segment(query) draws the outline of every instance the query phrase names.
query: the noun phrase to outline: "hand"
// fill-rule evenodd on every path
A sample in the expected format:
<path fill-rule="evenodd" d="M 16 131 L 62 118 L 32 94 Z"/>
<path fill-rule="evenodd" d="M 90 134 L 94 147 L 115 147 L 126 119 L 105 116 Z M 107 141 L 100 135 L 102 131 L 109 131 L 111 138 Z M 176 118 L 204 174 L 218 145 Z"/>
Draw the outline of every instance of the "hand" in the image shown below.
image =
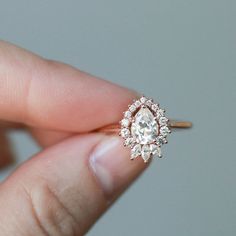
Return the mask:
<path fill-rule="evenodd" d="M 0 185 L 0 231 L 3 236 L 54 235 L 84 235 L 99 217 L 145 168 L 145 164 L 140 158 L 132 162 L 129 159 L 129 150 L 123 147 L 122 142 L 119 137 L 106 135 L 101 133 L 89 132 L 109 124 L 117 123 L 126 107 L 137 94 L 129 90 L 100 79 L 94 77 L 62 63 L 46 60 L 24 50 L 4 42 L 0 42 L 0 121 L 5 122 L 13 122 L 25 126 L 42 148 L 42 151 L 20 167 Z"/>

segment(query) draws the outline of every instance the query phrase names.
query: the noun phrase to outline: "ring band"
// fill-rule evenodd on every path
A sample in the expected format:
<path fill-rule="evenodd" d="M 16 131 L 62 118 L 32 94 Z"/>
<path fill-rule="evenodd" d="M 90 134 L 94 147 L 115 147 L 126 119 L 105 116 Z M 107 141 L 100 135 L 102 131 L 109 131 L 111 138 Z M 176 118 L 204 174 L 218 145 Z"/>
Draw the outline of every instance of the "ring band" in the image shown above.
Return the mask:
<path fill-rule="evenodd" d="M 172 130 L 175 129 L 177 130 L 182 129 L 188 129 L 192 127 L 192 122 L 185 121 L 181 121 L 171 120 L 168 123 L 168 128 L 169 126 Z M 101 128 L 97 129 L 98 132 L 109 134 L 119 134 L 120 132 L 120 125 L 118 124 L 110 124 L 112 125 L 108 125 Z"/>
<path fill-rule="evenodd" d="M 165 110 L 161 109 L 158 104 L 151 99 L 142 96 L 140 99 L 134 100 L 132 104 L 128 106 L 128 110 L 124 112 L 124 116 L 120 123 L 106 126 L 99 129 L 97 131 L 109 134 L 116 133 L 120 135 L 124 140 L 124 146 L 131 147 L 131 160 L 141 156 L 145 163 L 153 156 L 162 157 L 161 148 L 162 145 L 167 143 L 167 137 L 172 129 L 181 129 L 192 128 L 192 122 L 169 120 L 165 115 Z"/>

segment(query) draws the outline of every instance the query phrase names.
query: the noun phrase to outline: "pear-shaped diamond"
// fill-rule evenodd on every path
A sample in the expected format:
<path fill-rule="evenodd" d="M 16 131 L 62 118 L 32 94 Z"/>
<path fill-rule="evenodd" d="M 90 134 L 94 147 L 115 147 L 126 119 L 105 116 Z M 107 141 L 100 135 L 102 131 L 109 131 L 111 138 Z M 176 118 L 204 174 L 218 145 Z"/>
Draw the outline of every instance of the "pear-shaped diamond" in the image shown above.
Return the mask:
<path fill-rule="evenodd" d="M 149 144 L 154 142 L 158 136 L 158 132 L 159 126 L 154 117 L 154 116 L 150 110 L 146 107 L 141 107 L 139 111 L 136 114 L 133 122 L 131 128 L 131 134 L 138 143 L 143 144 Z"/>

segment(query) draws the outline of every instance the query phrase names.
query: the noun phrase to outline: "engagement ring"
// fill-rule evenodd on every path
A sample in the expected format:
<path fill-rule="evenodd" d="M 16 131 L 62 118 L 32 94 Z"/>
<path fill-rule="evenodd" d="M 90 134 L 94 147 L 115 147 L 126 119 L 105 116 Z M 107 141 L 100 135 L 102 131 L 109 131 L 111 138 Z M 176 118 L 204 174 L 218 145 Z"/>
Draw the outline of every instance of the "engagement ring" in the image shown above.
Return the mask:
<path fill-rule="evenodd" d="M 107 133 L 118 133 L 124 140 L 124 146 L 131 147 L 131 158 L 132 160 L 140 156 L 143 158 L 144 162 L 147 162 L 152 156 L 162 157 L 161 148 L 162 145 L 167 143 L 167 137 L 173 128 L 190 128 L 193 124 L 190 122 L 169 120 L 165 115 L 165 110 L 161 109 L 158 104 L 151 99 L 142 96 L 140 99 L 134 100 L 132 104 L 128 106 L 128 110 L 124 112 L 123 118 L 120 122 L 120 124 L 111 125 L 104 127 L 98 130 Z"/>

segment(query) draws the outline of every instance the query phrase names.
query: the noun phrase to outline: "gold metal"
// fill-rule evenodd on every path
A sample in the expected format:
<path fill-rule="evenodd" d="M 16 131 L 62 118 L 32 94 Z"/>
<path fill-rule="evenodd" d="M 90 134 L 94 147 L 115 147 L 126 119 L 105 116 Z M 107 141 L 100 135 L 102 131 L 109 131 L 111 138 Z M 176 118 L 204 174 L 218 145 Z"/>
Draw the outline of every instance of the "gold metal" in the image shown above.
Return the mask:
<path fill-rule="evenodd" d="M 187 129 L 192 127 L 192 122 L 185 121 L 181 121 L 171 120 L 169 122 L 169 127 L 172 128 L 179 129 L 177 128 Z"/>
<path fill-rule="evenodd" d="M 181 121 L 171 120 L 168 122 L 168 126 L 173 130 L 174 129 L 188 129 L 192 127 L 192 123 L 187 121 Z M 108 125 L 98 129 L 95 131 L 109 134 L 115 133 L 119 134 L 120 130 L 120 125 L 118 124 L 110 124 L 112 125 Z"/>

